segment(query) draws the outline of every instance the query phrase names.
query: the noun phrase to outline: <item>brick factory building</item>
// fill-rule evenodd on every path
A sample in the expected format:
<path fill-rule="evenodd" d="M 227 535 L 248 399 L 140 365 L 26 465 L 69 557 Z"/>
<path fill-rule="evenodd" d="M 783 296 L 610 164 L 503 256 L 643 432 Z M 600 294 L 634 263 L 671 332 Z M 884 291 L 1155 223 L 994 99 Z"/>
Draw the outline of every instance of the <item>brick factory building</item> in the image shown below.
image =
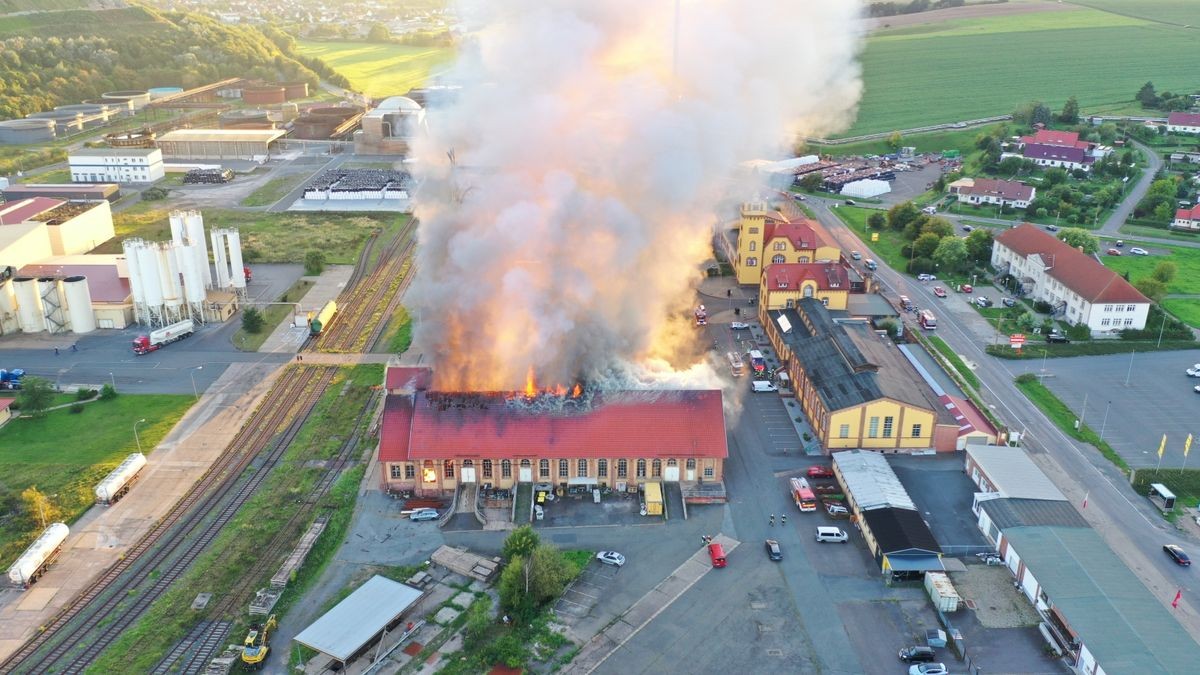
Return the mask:
<path fill-rule="evenodd" d="M 728 454 L 721 392 L 717 390 L 603 392 L 573 397 L 546 393 L 529 398 L 519 393 L 450 393 L 429 390 L 433 372 L 428 368 L 389 367 L 379 453 L 382 486 L 390 491 L 410 490 L 418 496 L 449 496 L 461 483 L 489 483 L 501 489 L 534 482 L 629 489 L 646 481 L 682 482 L 685 496 L 699 484 L 718 484 L 723 478 L 723 463 Z"/>

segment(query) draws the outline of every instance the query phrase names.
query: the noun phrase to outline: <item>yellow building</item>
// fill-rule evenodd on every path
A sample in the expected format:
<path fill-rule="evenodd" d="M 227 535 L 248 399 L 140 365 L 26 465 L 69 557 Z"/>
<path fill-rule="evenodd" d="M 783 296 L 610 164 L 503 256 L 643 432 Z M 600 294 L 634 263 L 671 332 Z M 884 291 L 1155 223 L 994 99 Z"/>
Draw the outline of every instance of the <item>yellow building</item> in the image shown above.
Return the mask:
<path fill-rule="evenodd" d="M 802 298 L 815 298 L 829 309 L 846 310 L 851 286 L 848 270 L 839 263 L 784 263 L 767 265 L 761 279 L 758 302 L 760 315 L 765 315 L 766 311 L 794 308 Z"/>
<path fill-rule="evenodd" d="M 798 214 L 789 219 L 777 210 L 772 210 L 766 201 L 754 201 L 743 204 L 737 230 L 736 256 L 733 262 L 739 284 L 759 285 L 763 268 L 769 264 L 790 263 L 808 263 L 824 261 L 837 262 L 841 257 L 840 249 L 832 244 L 833 240 L 819 224 Z"/>
<path fill-rule="evenodd" d="M 854 448 L 899 451 L 930 449 L 953 451 L 956 447 L 958 424 L 889 338 L 879 336 L 866 321 L 834 322 L 829 312 L 817 298 L 801 298 L 794 308 L 765 312 L 764 328 L 788 373 L 795 396 L 825 451 Z"/>

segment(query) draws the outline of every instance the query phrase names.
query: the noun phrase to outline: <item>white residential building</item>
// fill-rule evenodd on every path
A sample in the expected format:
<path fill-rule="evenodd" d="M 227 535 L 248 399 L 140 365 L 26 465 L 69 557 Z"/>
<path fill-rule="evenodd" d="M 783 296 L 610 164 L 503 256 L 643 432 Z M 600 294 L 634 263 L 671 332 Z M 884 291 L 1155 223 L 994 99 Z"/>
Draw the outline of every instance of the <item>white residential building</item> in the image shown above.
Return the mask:
<path fill-rule="evenodd" d="M 949 186 L 950 193 L 957 195 L 957 202 L 975 205 L 1001 205 L 1021 209 L 1027 208 L 1036 197 L 1036 189 L 1021 182 L 980 178 L 964 178 Z"/>
<path fill-rule="evenodd" d="M 1168 133 L 1195 134 L 1200 134 L 1200 113 L 1174 112 L 1169 114 L 1167 126 Z"/>
<path fill-rule="evenodd" d="M 157 148 L 82 148 L 68 153 L 68 162 L 72 181 L 82 183 L 151 183 L 163 178 L 165 174 L 162 151 Z"/>
<path fill-rule="evenodd" d="M 994 241 L 991 266 L 1000 272 L 1014 275 L 1029 299 L 1044 301 L 1053 306 L 1055 316 L 1075 325 L 1085 324 L 1094 332 L 1106 332 L 1127 329 L 1144 330 L 1151 302 L 1122 277 L 1093 258 L 1033 225 L 1026 223 L 997 235 Z"/>
<path fill-rule="evenodd" d="M 1187 209 L 1178 209 L 1171 227 L 1178 229 L 1196 230 L 1200 230 L 1200 204 Z"/>

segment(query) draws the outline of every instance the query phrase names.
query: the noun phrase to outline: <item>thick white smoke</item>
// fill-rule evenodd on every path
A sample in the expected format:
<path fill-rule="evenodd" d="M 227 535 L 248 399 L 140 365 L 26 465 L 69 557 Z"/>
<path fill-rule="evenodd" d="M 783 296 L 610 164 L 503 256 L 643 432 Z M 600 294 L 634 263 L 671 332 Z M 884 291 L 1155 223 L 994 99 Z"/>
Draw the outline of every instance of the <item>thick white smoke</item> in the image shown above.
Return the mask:
<path fill-rule="evenodd" d="M 851 122 L 861 86 L 856 58 L 860 45 L 859 2 L 812 0 L 681 0 L 678 13 L 670 0 L 503 0 L 470 5 L 460 11 L 471 32 L 452 78 L 465 86 L 453 105 L 429 113 L 429 135 L 418 142 L 416 172 L 424 182 L 416 200 L 420 243 L 414 296 L 419 318 L 416 343 L 435 363 L 439 389 L 500 390 L 521 389 L 532 366 L 540 385 L 595 380 L 670 356 L 703 261 L 711 257 L 717 203 L 727 195 L 737 163 L 788 148 L 797 135 L 835 131 Z"/>

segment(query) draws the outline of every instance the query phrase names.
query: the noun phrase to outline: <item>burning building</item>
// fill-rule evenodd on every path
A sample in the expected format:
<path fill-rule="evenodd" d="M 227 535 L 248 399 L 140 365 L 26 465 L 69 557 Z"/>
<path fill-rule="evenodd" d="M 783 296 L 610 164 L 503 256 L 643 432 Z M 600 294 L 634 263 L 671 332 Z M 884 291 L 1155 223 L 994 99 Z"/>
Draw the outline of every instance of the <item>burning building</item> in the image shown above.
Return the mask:
<path fill-rule="evenodd" d="M 728 452 L 720 390 L 591 391 L 581 385 L 550 391 L 464 393 L 431 391 L 432 369 L 393 367 L 386 372 L 386 394 L 379 453 L 382 486 L 390 490 L 410 490 L 420 496 L 448 496 L 462 483 L 489 483 L 500 489 L 531 482 L 630 489 L 648 481 L 719 484 L 723 477 L 723 464 Z"/>

